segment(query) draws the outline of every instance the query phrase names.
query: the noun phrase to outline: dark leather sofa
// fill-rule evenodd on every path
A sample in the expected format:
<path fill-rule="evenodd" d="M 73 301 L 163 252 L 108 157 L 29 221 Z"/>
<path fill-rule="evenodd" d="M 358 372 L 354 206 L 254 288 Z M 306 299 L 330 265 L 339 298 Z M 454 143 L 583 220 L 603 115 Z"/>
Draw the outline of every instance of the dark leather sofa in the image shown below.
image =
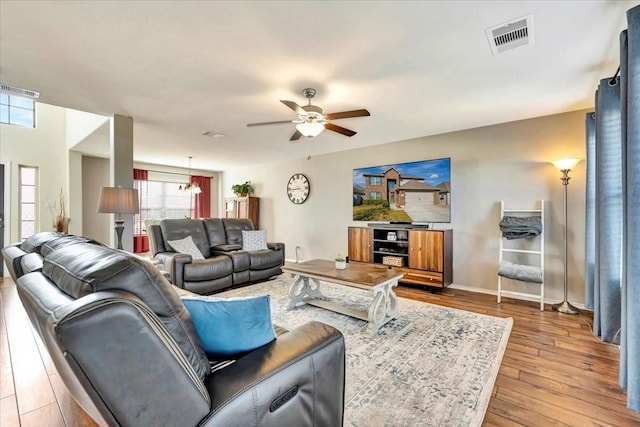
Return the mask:
<path fill-rule="evenodd" d="M 149 238 L 151 255 L 162 263 L 162 268 L 169 273 L 170 281 L 178 287 L 200 294 L 206 294 L 237 285 L 269 279 L 282 273 L 281 267 L 284 263 L 284 243 L 267 243 L 267 249 L 249 252 L 243 250 L 242 230 L 249 231 L 255 230 L 250 219 L 220 218 L 208 218 L 206 219 L 164 219 L 157 225 L 150 225 L 147 231 Z M 193 261 L 190 255 L 175 252 L 168 242 L 182 239 L 190 235 L 195 244 L 206 260 Z"/>
<path fill-rule="evenodd" d="M 341 426 L 343 421 L 345 352 L 344 339 L 338 330 L 318 322 L 310 322 L 291 331 L 282 330 L 275 340 L 216 370 L 210 369 L 220 361 L 207 360 L 190 317 L 177 294 L 182 290 L 171 285 L 151 263 L 134 255 L 76 236 L 62 236 L 50 233 L 3 249 L 6 265 L 13 265 L 29 254 L 36 254 L 42 261 L 41 267 L 31 271 L 10 269 L 17 286 L 18 294 L 35 329 L 42 339 L 64 383 L 75 400 L 101 425 L 170 426 Z"/>

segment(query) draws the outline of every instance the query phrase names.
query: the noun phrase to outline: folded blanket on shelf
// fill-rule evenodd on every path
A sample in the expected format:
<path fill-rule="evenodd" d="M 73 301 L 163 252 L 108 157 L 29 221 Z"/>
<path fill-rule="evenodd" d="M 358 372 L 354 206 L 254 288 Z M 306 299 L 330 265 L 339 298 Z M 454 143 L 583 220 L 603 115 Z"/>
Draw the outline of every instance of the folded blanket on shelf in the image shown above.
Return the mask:
<path fill-rule="evenodd" d="M 519 217 L 515 216 L 504 216 L 501 220 L 499 226 L 505 238 L 510 239 L 531 238 L 540 235 L 542 231 L 542 224 L 540 216 Z"/>
<path fill-rule="evenodd" d="M 506 261 L 502 261 L 499 266 L 498 275 L 508 278 L 523 281 L 535 283 L 543 283 L 543 276 L 542 269 L 536 266 L 516 264 Z"/>

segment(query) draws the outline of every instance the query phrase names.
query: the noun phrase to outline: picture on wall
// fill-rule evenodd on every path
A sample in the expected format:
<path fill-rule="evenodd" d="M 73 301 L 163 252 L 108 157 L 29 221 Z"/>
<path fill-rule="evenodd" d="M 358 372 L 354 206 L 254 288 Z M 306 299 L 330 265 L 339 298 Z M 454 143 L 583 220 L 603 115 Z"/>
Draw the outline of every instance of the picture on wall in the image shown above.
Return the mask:
<path fill-rule="evenodd" d="M 444 158 L 353 169 L 353 221 L 379 221 L 420 223 L 441 222 L 451 222 L 450 202 L 451 198 L 450 171 L 450 158 Z"/>

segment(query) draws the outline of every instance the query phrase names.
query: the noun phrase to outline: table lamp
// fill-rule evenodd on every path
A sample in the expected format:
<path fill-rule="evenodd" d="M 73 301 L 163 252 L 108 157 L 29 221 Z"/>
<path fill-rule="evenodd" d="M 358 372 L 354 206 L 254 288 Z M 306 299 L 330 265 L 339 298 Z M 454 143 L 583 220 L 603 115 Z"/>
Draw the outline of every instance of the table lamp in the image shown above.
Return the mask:
<path fill-rule="evenodd" d="M 97 213 L 112 213 L 117 215 L 115 221 L 115 230 L 117 237 L 117 249 L 123 249 L 122 242 L 122 236 L 124 228 L 124 221 L 121 214 L 135 214 L 139 213 L 138 189 L 123 188 L 119 186 L 117 187 L 103 187 L 99 196 Z"/>

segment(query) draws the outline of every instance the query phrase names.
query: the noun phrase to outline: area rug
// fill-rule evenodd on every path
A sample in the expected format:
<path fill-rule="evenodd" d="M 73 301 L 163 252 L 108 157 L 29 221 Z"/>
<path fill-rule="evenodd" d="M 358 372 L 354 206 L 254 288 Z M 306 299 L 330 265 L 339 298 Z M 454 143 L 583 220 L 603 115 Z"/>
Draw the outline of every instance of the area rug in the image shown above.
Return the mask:
<path fill-rule="evenodd" d="M 377 335 L 372 337 L 362 332 L 367 322 L 344 315 L 308 305 L 302 305 L 287 311 L 289 279 L 284 275 L 274 280 L 224 292 L 215 296 L 243 296 L 271 294 L 273 323 L 288 329 L 292 329 L 311 320 L 317 320 L 336 327 L 344 334 L 346 346 L 345 426 L 478 426 L 482 423 L 513 323 L 512 318 L 500 318 L 453 309 L 407 299 L 399 298 L 399 316 L 381 328 Z M 322 282 L 322 291 L 326 296 L 356 308 L 363 309 L 369 297 L 366 291 Z"/>

